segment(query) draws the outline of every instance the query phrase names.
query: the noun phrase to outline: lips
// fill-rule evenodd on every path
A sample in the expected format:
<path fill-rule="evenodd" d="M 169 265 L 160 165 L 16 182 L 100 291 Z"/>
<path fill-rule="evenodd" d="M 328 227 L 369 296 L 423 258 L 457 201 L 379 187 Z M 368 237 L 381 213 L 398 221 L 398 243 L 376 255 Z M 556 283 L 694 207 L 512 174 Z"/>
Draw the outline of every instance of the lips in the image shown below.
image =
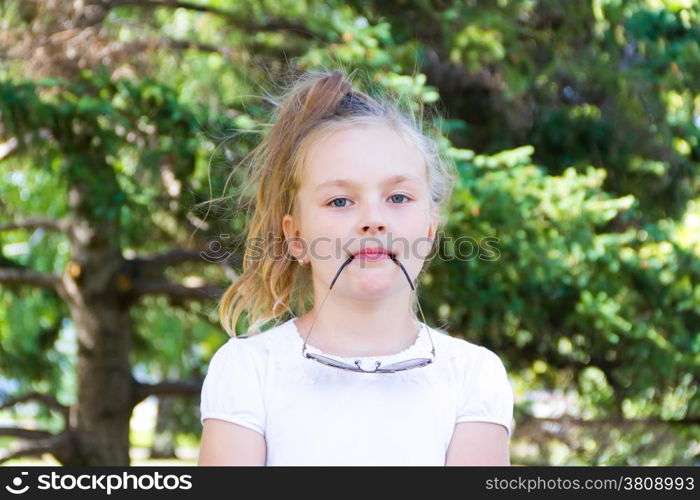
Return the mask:
<path fill-rule="evenodd" d="M 373 248 L 366 248 L 355 253 L 354 252 L 354 257 L 376 257 L 385 256 L 387 257 L 395 255 L 395 253 L 387 250 L 387 249 L 380 247 L 375 247 Z"/>

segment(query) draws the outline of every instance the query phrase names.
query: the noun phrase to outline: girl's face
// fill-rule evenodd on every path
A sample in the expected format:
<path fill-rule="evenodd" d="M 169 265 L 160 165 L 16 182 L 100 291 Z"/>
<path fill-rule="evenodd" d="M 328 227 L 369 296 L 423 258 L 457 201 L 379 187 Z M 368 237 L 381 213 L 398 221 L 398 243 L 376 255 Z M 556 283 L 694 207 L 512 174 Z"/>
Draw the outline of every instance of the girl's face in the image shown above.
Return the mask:
<path fill-rule="evenodd" d="M 308 150 L 300 188 L 296 200 L 300 221 L 296 226 L 290 213 L 283 218 L 283 229 L 292 255 L 311 267 L 315 288 L 328 289 L 337 271 L 350 255 L 364 249 L 380 247 L 393 252 L 414 280 L 431 250 L 436 228 L 436 208 L 431 212 L 427 172 L 422 155 L 392 129 L 383 125 L 370 125 L 336 131 L 313 143 Z M 391 259 L 371 260 L 357 256 L 343 270 L 333 288 L 334 292 L 358 299 L 374 299 L 390 295 L 409 286 L 402 271 Z"/>

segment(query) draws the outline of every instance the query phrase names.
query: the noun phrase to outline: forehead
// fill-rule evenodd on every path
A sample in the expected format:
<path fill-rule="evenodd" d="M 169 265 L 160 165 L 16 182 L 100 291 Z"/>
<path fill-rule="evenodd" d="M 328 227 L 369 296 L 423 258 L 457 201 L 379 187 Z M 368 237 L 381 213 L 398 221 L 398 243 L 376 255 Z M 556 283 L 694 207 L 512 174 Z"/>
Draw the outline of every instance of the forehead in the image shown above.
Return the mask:
<path fill-rule="evenodd" d="M 330 186 L 354 186 L 408 182 L 427 183 L 424 159 L 416 147 L 392 128 L 382 125 L 364 125 L 338 130 L 313 141 L 307 151 L 301 184 L 314 191 L 320 188 Z"/>

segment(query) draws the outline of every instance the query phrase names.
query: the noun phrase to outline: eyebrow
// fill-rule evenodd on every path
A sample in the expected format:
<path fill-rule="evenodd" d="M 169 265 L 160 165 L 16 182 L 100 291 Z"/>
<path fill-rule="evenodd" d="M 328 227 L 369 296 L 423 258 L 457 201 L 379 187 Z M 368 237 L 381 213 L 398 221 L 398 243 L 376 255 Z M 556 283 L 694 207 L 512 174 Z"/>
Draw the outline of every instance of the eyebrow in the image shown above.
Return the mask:
<path fill-rule="evenodd" d="M 356 183 L 348 179 L 330 179 L 319 184 L 316 188 L 316 191 L 329 186 L 357 186 Z M 414 176 L 400 175 L 394 175 L 385 179 L 382 183 L 382 185 L 389 185 L 407 181 L 420 182 L 420 179 Z"/>

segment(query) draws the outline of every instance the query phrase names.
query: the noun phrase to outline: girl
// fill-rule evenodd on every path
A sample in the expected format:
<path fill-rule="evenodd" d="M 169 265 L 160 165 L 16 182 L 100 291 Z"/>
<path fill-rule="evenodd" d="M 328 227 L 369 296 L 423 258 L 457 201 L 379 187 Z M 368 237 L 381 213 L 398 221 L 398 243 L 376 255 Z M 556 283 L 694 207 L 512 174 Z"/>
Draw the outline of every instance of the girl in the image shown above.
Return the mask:
<path fill-rule="evenodd" d="M 509 444 L 514 397 L 503 364 L 494 352 L 428 326 L 414 292 L 421 271 L 442 220 L 439 211 L 449 199 L 455 177 L 438 155 L 435 142 L 422 133 L 416 120 L 393 104 L 378 101 L 355 88 L 342 71 L 307 73 L 284 95 L 269 133 L 253 152 L 250 182 L 258 191 L 249 228 L 243 273 L 220 300 L 220 320 L 231 338 L 217 350 L 210 363 L 201 394 L 202 438 L 198 465 L 509 465 Z M 235 325 L 244 311 L 249 323 L 248 336 L 237 336 Z M 277 325 L 261 333 L 262 324 L 277 319 Z"/>

